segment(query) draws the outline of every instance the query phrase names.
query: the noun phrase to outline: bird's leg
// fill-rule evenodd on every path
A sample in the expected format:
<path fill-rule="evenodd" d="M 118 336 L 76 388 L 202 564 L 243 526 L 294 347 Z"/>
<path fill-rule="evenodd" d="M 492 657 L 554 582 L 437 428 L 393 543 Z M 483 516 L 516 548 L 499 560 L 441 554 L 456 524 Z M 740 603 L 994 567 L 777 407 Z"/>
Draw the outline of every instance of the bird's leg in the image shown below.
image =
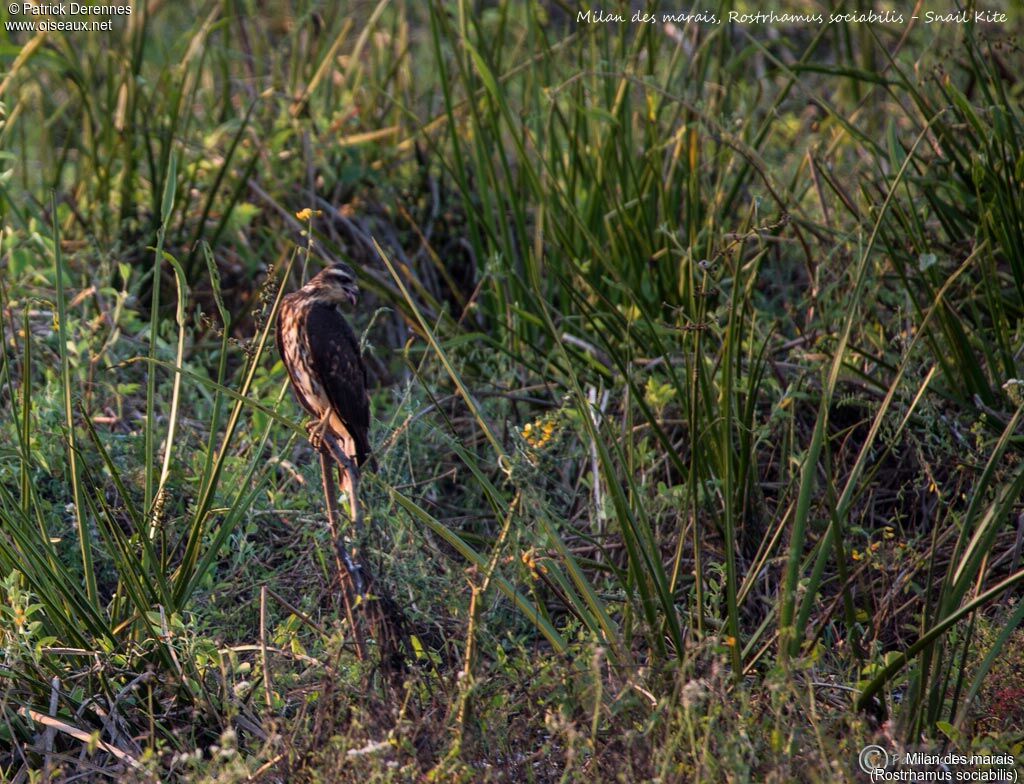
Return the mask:
<path fill-rule="evenodd" d="M 365 656 L 362 634 L 355 620 L 348 588 L 345 582 L 345 576 L 349 578 L 357 595 L 363 596 L 365 591 L 360 568 L 350 558 L 337 522 L 337 499 L 333 479 L 332 466 L 327 451 L 321 450 L 320 454 L 324 495 L 327 508 L 329 531 L 335 546 L 334 556 L 340 583 L 347 618 L 352 629 L 358 659 L 363 660 Z"/>
<path fill-rule="evenodd" d="M 309 442 L 318 451 L 323 452 L 324 437 L 331 414 L 330 408 L 318 419 L 320 420 L 307 422 L 306 426 Z"/>

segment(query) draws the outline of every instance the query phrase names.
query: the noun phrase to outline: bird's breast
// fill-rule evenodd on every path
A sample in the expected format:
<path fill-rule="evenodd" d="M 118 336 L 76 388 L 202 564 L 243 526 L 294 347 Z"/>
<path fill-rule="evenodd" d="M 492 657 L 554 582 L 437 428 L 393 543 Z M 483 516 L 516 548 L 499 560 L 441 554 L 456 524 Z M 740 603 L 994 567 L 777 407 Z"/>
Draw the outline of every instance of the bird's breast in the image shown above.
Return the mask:
<path fill-rule="evenodd" d="M 283 315 L 285 321 L 283 334 L 287 337 L 283 342 L 284 361 L 290 372 L 293 384 L 301 400 L 315 417 L 322 416 L 330 404 L 323 386 L 313 369 L 311 349 L 302 316 L 291 310 Z"/>

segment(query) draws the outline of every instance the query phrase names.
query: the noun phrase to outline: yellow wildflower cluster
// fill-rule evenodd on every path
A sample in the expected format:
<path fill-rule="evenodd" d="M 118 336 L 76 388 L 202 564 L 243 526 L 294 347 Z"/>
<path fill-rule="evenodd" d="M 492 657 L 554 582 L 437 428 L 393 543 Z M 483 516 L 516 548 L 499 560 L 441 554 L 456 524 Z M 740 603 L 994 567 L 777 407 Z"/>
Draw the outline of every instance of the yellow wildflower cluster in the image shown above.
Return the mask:
<path fill-rule="evenodd" d="M 856 549 L 852 550 L 851 555 L 854 561 L 860 561 L 874 553 L 880 548 L 881 544 L 880 542 L 872 542 L 864 552 L 859 551 Z"/>
<path fill-rule="evenodd" d="M 295 213 L 296 218 L 301 221 L 308 221 L 312 218 L 322 216 L 322 210 L 314 210 L 311 208 L 307 207 Z"/>
<path fill-rule="evenodd" d="M 872 556 L 878 553 L 883 544 L 883 541 L 875 541 L 870 543 L 863 551 L 856 549 L 851 550 L 851 557 L 854 562 L 872 562 L 871 564 L 874 568 L 879 569 L 883 567 L 878 563 L 873 561 Z M 893 526 L 884 526 L 881 531 L 882 539 L 886 543 L 892 543 L 896 536 L 895 530 Z M 895 551 L 902 551 L 906 546 L 903 542 L 895 543 Z"/>
<path fill-rule="evenodd" d="M 522 430 L 523 437 L 529 446 L 535 449 L 542 449 L 550 443 L 553 438 L 556 428 L 556 424 L 554 420 L 549 418 L 543 418 L 531 423 L 527 423 Z"/>
<path fill-rule="evenodd" d="M 675 398 L 675 388 L 669 383 L 661 383 L 653 377 L 649 377 L 645 387 L 644 398 L 647 404 L 653 409 L 658 412 L 662 412 L 667 405 Z"/>
<path fill-rule="evenodd" d="M 521 554 L 521 561 L 529 570 L 533 579 L 539 579 L 540 575 L 547 572 L 547 567 L 543 564 L 538 562 L 536 549 L 531 547 Z"/>

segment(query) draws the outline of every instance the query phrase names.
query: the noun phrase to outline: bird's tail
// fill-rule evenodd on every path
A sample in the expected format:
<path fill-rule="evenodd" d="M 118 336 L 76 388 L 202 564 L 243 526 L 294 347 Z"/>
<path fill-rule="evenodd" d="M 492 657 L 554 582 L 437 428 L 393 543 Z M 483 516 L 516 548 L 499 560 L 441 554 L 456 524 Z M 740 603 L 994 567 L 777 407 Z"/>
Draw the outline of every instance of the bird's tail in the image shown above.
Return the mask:
<path fill-rule="evenodd" d="M 354 435 L 353 439 L 355 448 L 356 461 L 358 466 L 362 467 L 367 464 L 367 460 L 371 461 L 371 468 L 376 471 L 376 461 L 372 453 L 368 437 L 365 431 Z"/>
<path fill-rule="evenodd" d="M 345 439 L 343 447 L 344 459 L 339 459 L 343 456 L 335 456 L 338 464 L 340 490 L 345 492 L 348 498 L 353 523 L 358 529 L 362 521 L 362 511 L 359 496 L 359 481 L 360 467 L 363 461 L 360 457 L 362 453 L 361 445 L 357 442 L 353 443 L 353 439 Z M 355 460 L 351 459 L 354 454 Z"/>
<path fill-rule="evenodd" d="M 333 430 L 324 440 L 323 445 L 330 459 L 336 464 L 340 489 L 345 492 L 348 498 L 351 511 L 351 518 L 357 526 L 361 522 L 362 516 L 358 501 L 359 457 L 359 446 L 344 430 L 340 436 Z"/>
<path fill-rule="evenodd" d="M 341 489 L 347 495 L 351 509 L 353 522 L 358 525 L 362 518 L 361 512 L 358 501 L 358 467 L 350 461 L 349 465 L 339 465 L 339 481 Z"/>

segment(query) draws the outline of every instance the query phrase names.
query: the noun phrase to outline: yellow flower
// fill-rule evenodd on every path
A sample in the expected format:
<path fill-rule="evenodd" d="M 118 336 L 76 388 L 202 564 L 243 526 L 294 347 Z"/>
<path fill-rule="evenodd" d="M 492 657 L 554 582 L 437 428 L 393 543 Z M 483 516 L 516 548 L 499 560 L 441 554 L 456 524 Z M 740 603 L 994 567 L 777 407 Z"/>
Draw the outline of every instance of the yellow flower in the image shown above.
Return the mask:
<path fill-rule="evenodd" d="M 675 389 L 670 383 L 661 383 L 652 377 L 647 380 L 644 393 L 644 397 L 647 404 L 657 411 L 664 409 L 675 397 Z"/>
<path fill-rule="evenodd" d="M 858 561 L 862 560 L 863 556 L 858 550 L 854 549 L 851 553 L 851 556 L 854 561 Z"/>
<path fill-rule="evenodd" d="M 522 562 L 529 570 L 533 579 L 539 579 L 540 573 L 547 573 L 547 568 L 543 564 L 539 564 L 536 558 L 536 552 L 535 548 L 531 548 L 521 553 L 521 558 Z"/>
<path fill-rule="evenodd" d="M 538 449 L 542 448 L 551 442 L 556 428 L 556 423 L 552 420 L 540 418 L 523 426 L 522 433 L 524 439 L 531 448 Z"/>
<path fill-rule="evenodd" d="M 619 305 L 618 308 L 625 318 L 630 322 L 635 322 L 640 320 L 642 313 L 638 307 L 634 304 L 631 304 L 627 306 Z"/>
<path fill-rule="evenodd" d="M 296 218 L 301 221 L 309 221 L 313 217 L 317 217 L 323 214 L 321 210 L 314 210 L 308 207 L 295 213 Z"/>
<path fill-rule="evenodd" d="M 728 634 L 723 640 L 724 644 L 728 647 L 732 647 L 736 646 L 737 642 L 736 638 Z"/>

